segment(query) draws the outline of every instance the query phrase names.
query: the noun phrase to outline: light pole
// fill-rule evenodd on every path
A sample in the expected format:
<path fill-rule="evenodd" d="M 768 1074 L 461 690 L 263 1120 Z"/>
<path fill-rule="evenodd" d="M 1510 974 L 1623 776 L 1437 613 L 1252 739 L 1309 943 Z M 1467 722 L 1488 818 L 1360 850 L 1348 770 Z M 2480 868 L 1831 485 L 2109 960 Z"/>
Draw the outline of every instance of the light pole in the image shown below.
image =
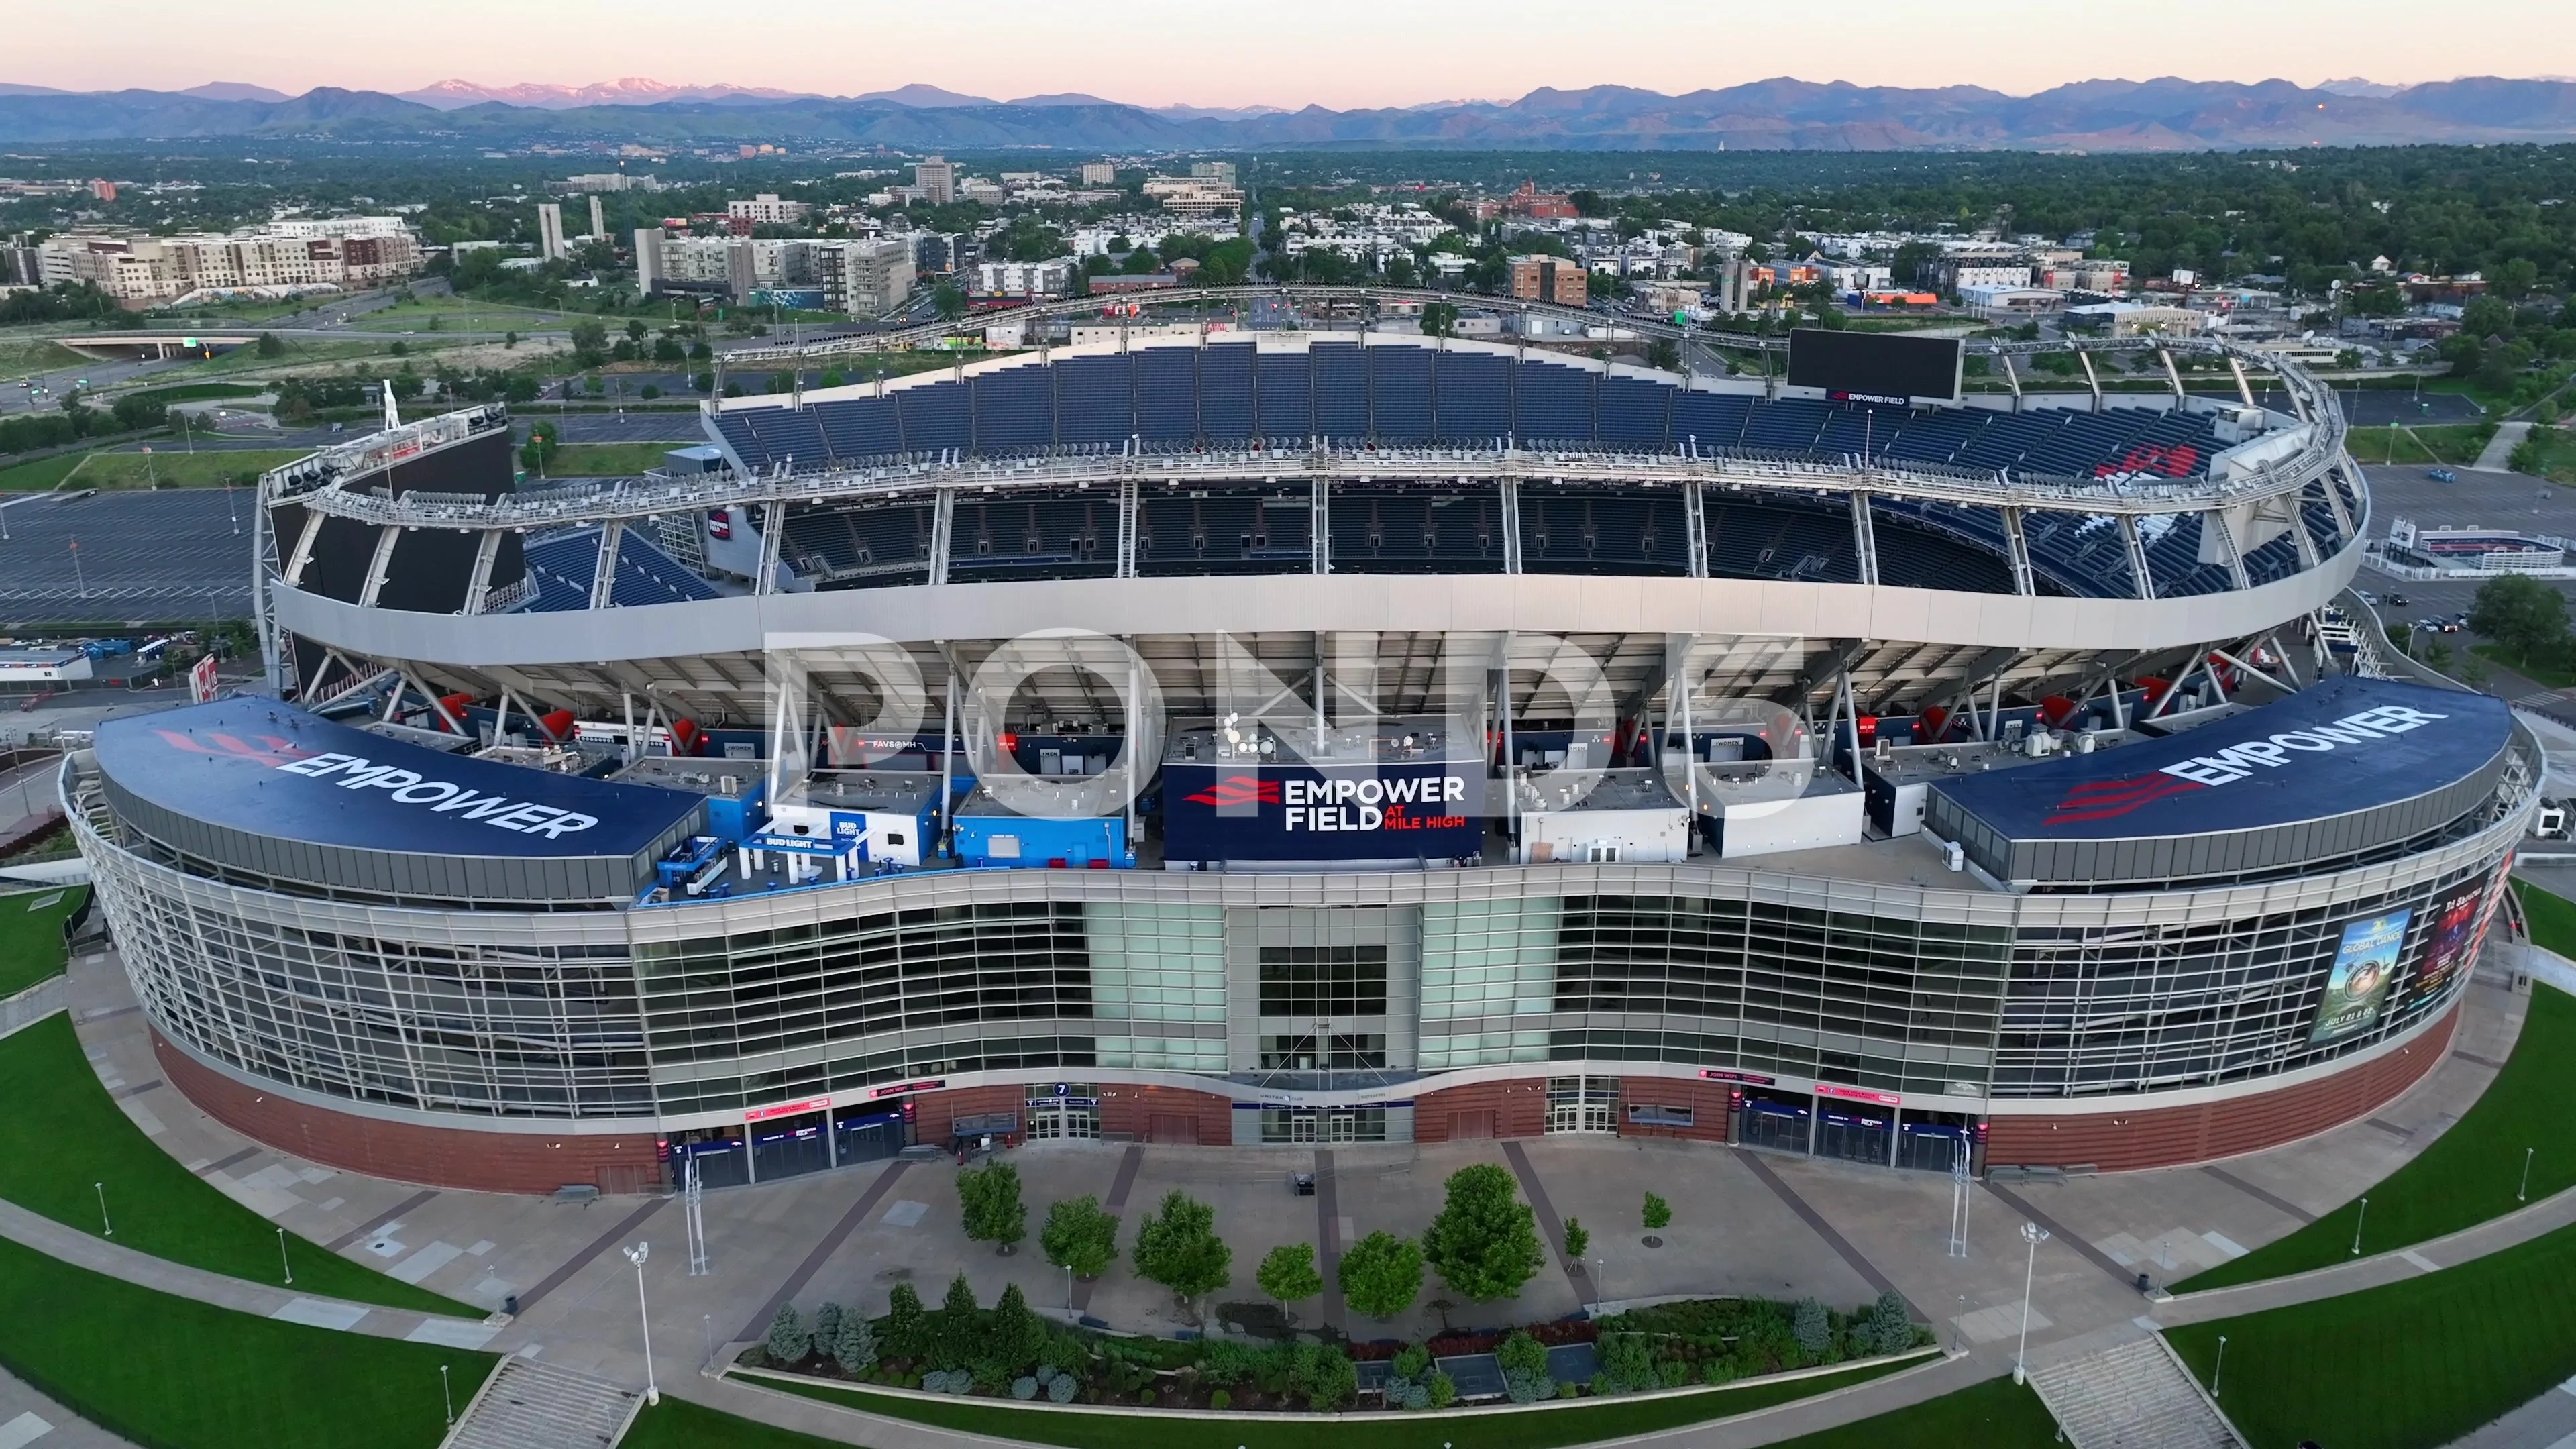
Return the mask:
<path fill-rule="evenodd" d="M 1067 1304 L 1068 1322 L 1072 1322 L 1074 1315 L 1074 1296 L 1073 1269 L 1069 1262 L 1065 1267 L 1067 1286 Z"/>
<path fill-rule="evenodd" d="M 649 1254 L 649 1241 L 622 1250 L 635 1266 L 638 1286 L 639 1316 L 642 1326 L 648 1381 L 645 1399 L 648 1405 L 658 1405 L 658 1387 L 654 1373 L 650 1342 L 649 1311 L 646 1306 L 643 1268 Z"/>
<path fill-rule="evenodd" d="M 291 1286 L 293 1282 L 291 1264 L 291 1260 L 288 1255 L 288 1248 L 286 1230 L 280 1226 L 277 1230 L 285 1285 Z"/>
<path fill-rule="evenodd" d="M 2362 1196 L 2359 1201 L 2354 1237 L 2349 1256 L 2359 1257 L 2361 1251 L 2361 1245 L 2363 1225 L 2366 1220 L 2368 1196 Z"/>
<path fill-rule="evenodd" d="M 103 1182 L 94 1183 L 102 1218 L 103 1236 L 109 1238 L 113 1237 L 112 1223 L 109 1218 L 107 1206 L 104 1199 Z"/>
<path fill-rule="evenodd" d="M 2528 1179 L 2535 1149 L 2527 1147 L 2525 1164 L 2517 1197 L 2517 1202 L 2527 1202 Z"/>
<path fill-rule="evenodd" d="M 2026 1264 L 2025 1293 L 2022 1309 L 2020 1333 L 2014 1368 L 2014 1382 L 2018 1385 L 2026 1382 L 2026 1351 L 2033 1285 L 2035 1280 L 2035 1259 L 2037 1246 L 2050 1238 L 2049 1232 L 2026 1220 L 2019 1231 L 2028 1248 Z"/>
<path fill-rule="evenodd" d="M 2221 1391 L 2221 1382 L 2223 1374 L 2224 1351 L 2227 1341 L 2226 1335 L 2218 1335 L 2218 1351 L 2211 1384 L 2211 1396 L 2214 1402 L 2219 1396 Z"/>
<path fill-rule="evenodd" d="M 448 1364 L 441 1363 L 440 1368 L 442 1383 L 442 1393 L 447 1424 L 452 1430 L 455 1420 Z"/>

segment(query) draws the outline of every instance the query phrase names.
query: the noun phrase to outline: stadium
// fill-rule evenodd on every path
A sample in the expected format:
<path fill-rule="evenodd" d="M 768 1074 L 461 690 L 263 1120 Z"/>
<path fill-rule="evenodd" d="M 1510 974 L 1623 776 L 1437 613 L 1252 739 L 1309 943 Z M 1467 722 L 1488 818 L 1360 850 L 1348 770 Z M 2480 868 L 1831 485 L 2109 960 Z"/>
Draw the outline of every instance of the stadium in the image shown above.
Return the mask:
<path fill-rule="evenodd" d="M 2044 1173 L 2199 1163 L 2366 1117 L 2435 1063 L 2536 793 L 2537 748 L 2499 700 L 2388 676 L 2333 609 L 2359 562 L 2372 507 L 2332 393 L 2291 364 L 2208 340 L 2081 343 L 2082 391 L 2025 394 L 2016 344 L 1809 332 L 1771 343 L 1761 371 L 1676 373 L 1493 341 L 1311 329 L 1171 336 L 1167 327 L 864 382 L 704 404 L 706 443 L 642 478 L 545 484 L 515 478 L 507 417 L 488 407 L 402 424 L 279 469 L 262 484 L 258 604 L 279 698 L 239 697 L 103 727 L 63 774 L 71 814 L 172 1084 L 221 1121 L 318 1161 L 422 1183 L 510 1191 L 754 1183 L 988 1137 L 1090 1136 L 1246 1148 L 1602 1132 L 1737 1143 L 1902 1170 Z M 2159 360 L 2168 391 L 2104 390 L 2094 364 L 2106 351 Z M 2234 397 L 2187 392 L 2175 356 L 2234 372 Z M 1964 391 L 1968 358 L 1985 357 L 2011 391 Z"/>

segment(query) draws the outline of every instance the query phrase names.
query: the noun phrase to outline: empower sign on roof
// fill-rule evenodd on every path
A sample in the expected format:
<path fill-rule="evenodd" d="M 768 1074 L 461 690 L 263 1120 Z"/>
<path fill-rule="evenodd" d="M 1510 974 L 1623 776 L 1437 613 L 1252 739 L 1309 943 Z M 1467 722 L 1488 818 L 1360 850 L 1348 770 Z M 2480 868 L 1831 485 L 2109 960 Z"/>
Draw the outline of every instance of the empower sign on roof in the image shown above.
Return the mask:
<path fill-rule="evenodd" d="M 2448 823 L 2492 787 L 2512 731 L 2509 706 L 2492 696 L 2343 675 L 2280 701 L 2168 737 L 1932 785 L 1926 827 L 1962 843 L 1983 868 L 2006 880 L 2180 879 L 2262 869 L 2362 850 Z M 2164 843 L 2144 851 L 2106 851 L 2103 846 Z"/>
<path fill-rule="evenodd" d="M 436 751 L 320 719 L 277 701 L 243 698 L 104 723 L 94 737 L 98 767 L 120 812 L 167 842 L 245 868 L 358 889 L 521 898 L 615 894 L 700 816 L 702 804 L 694 794 L 574 777 Z M 562 862 L 510 883 L 507 866 L 463 880 L 441 862 Z"/>

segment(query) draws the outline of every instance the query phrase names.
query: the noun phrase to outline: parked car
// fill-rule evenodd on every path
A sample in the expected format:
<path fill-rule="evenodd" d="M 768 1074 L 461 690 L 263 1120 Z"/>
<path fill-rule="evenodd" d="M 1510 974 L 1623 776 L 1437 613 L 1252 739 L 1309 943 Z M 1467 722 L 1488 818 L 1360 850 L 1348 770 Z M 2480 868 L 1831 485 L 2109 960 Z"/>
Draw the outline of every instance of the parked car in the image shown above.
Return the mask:
<path fill-rule="evenodd" d="M 2399 608 L 2409 607 L 2411 603 L 2410 599 L 2404 593 L 2392 592 L 2386 596 L 2389 606 Z"/>
<path fill-rule="evenodd" d="M 2378 607 L 2380 601 L 2377 595 L 2370 591 L 2364 590 L 2354 590 L 2355 594 L 2361 603 L 2374 607 Z"/>
<path fill-rule="evenodd" d="M 2446 468 L 2433 468 L 2428 470 L 2427 477 L 2432 481 L 2443 483 L 2452 483 L 2457 481 L 2457 475 L 2453 470 Z"/>

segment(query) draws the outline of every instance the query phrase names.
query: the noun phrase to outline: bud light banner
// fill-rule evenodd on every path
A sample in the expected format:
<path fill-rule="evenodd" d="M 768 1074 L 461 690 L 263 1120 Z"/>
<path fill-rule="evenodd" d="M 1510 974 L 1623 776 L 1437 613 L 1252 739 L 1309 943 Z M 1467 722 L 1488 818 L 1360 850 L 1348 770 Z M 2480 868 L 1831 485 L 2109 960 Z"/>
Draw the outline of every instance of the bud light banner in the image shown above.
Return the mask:
<path fill-rule="evenodd" d="M 1306 765 L 1195 764 L 1166 761 L 1162 773 L 1165 857 L 1172 862 L 1438 860 L 1481 855 L 1485 831 L 1484 776 L 1473 761 L 1314 768 Z"/>
<path fill-rule="evenodd" d="M 2392 981 L 2413 912 L 2411 907 L 2356 921 L 2346 925 L 2321 1001 L 2310 1043 L 2322 1043 L 2360 1032 L 2377 1022 Z"/>

